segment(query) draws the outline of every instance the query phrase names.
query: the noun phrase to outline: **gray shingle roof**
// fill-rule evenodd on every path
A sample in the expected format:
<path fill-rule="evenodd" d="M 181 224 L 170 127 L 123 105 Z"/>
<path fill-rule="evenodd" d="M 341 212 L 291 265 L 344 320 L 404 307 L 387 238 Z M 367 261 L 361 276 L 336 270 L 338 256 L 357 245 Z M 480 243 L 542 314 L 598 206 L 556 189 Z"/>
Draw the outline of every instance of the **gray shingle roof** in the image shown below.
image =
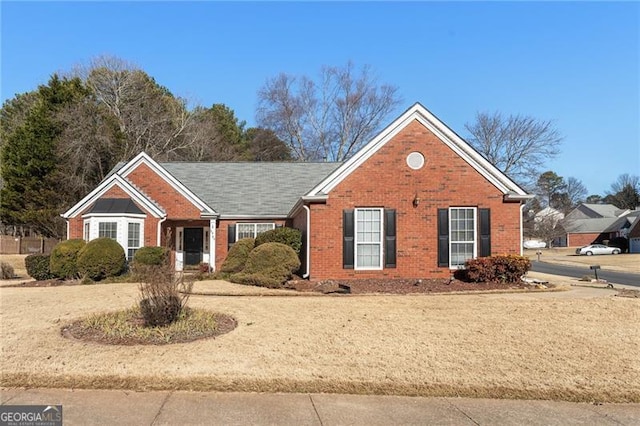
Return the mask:
<path fill-rule="evenodd" d="M 215 163 L 170 162 L 159 164 L 221 216 L 286 216 L 297 201 L 338 167 L 341 163 L 232 162 Z"/>
<path fill-rule="evenodd" d="M 615 223 L 619 220 L 615 217 L 611 218 L 578 219 L 566 221 L 563 226 L 567 232 L 574 233 L 601 233 L 610 228 Z"/>
<path fill-rule="evenodd" d="M 617 217 L 625 211 L 611 204 L 593 204 L 583 203 L 583 207 L 584 206 L 596 213 L 602 217 L 608 218 L 613 217 Z"/>

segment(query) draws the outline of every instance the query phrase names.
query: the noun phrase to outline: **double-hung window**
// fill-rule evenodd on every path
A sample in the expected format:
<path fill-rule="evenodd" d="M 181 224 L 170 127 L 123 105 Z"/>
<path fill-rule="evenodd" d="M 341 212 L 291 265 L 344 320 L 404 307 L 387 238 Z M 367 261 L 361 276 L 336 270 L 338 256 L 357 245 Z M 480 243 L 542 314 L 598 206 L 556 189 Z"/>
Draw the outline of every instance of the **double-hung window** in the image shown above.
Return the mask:
<path fill-rule="evenodd" d="M 245 238 L 255 238 L 259 234 L 271 230 L 275 228 L 275 223 L 236 223 L 236 241 Z"/>
<path fill-rule="evenodd" d="M 383 249 L 383 209 L 379 208 L 360 208 L 355 210 L 355 269 L 382 269 Z"/>
<path fill-rule="evenodd" d="M 135 253 L 140 247 L 141 241 L 140 234 L 141 224 L 137 222 L 128 222 L 128 231 L 127 258 L 129 261 L 132 260 Z"/>
<path fill-rule="evenodd" d="M 118 223 L 116 222 L 99 222 L 98 231 L 98 238 L 110 238 L 116 240 L 118 239 L 117 231 L 117 227 Z"/>
<path fill-rule="evenodd" d="M 477 250 L 476 243 L 476 213 L 477 209 L 472 207 L 453 207 L 449 209 L 449 234 L 450 268 L 456 269 L 459 268 L 464 268 L 466 260 L 471 259 L 476 257 Z"/>

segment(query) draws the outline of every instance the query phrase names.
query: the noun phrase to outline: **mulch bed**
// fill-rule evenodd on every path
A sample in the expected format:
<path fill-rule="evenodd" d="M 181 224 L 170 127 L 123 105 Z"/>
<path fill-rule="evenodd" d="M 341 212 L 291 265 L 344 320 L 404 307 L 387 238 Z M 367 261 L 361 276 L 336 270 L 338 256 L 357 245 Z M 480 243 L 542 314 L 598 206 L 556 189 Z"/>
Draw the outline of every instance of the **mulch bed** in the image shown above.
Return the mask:
<path fill-rule="evenodd" d="M 320 292 L 326 294 L 334 293 L 363 294 L 379 293 L 398 294 L 425 293 L 465 292 L 474 291 L 528 289 L 538 289 L 538 286 L 525 283 L 510 283 L 506 284 L 501 282 L 470 283 L 458 280 L 440 279 L 413 279 L 409 280 L 403 279 L 369 279 L 312 281 L 299 279 L 295 279 L 286 283 L 285 288 L 296 290 L 302 292 Z"/>
<path fill-rule="evenodd" d="M 27 281 L 14 284 L 4 285 L 1 287 L 47 287 L 64 286 L 77 285 L 81 284 L 80 280 L 71 280 L 53 279 L 48 280 L 34 281 Z"/>

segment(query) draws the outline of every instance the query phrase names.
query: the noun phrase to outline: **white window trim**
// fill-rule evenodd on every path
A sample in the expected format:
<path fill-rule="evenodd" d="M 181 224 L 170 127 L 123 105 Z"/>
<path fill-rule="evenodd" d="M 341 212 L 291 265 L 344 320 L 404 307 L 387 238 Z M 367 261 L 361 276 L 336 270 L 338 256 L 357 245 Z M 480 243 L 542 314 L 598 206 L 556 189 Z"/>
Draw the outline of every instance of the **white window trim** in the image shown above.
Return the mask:
<path fill-rule="evenodd" d="M 449 268 L 455 270 L 464 268 L 464 266 L 454 265 L 452 263 L 452 247 L 454 243 L 452 236 L 452 225 L 451 227 L 452 219 L 452 210 L 473 210 L 473 241 L 455 241 L 455 243 L 473 243 L 473 253 L 472 257 L 473 259 L 477 258 L 478 242 L 478 220 L 477 207 L 461 206 L 456 207 L 450 207 L 448 216 L 449 242 Z"/>
<path fill-rule="evenodd" d="M 384 254 L 384 208 L 370 207 L 372 208 L 356 208 L 354 211 L 354 270 L 383 270 Z M 380 262 L 378 266 L 368 267 L 362 267 L 358 266 L 358 247 L 359 243 L 357 238 L 358 234 L 358 211 L 362 211 L 364 210 L 378 210 L 380 213 L 380 239 L 379 243 L 361 243 L 364 244 L 379 244 L 379 256 Z"/>
<path fill-rule="evenodd" d="M 271 230 L 275 229 L 276 225 L 275 223 L 271 222 L 259 222 L 253 223 L 237 222 L 235 228 L 236 236 L 235 234 L 235 239 L 237 242 L 240 238 L 239 237 L 240 230 L 238 225 L 244 225 L 242 226 L 252 225 L 253 227 L 253 237 L 244 237 L 247 238 L 256 238 L 258 234 L 257 233 L 257 225 L 271 225 Z M 265 232 L 267 231 L 262 231 Z"/>
<path fill-rule="evenodd" d="M 133 260 L 133 257 L 129 258 L 129 250 L 133 249 L 137 250 L 144 246 L 144 240 L 142 239 L 143 231 L 143 223 L 136 221 L 127 221 L 126 226 L 126 232 L 127 248 L 125 252 L 125 255 L 128 261 Z M 139 227 L 138 231 L 138 243 L 137 247 L 129 247 L 129 226 L 136 223 Z"/>
<path fill-rule="evenodd" d="M 89 231 L 88 242 L 99 237 L 99 224 L 106 222 L 113 222 L 117 223 L 117 235 L 116 240 L 123 248 L 125 253 L 125 257 L 128 256 L 128 223 L 138 223 L 140 226 L 140 246 L 136 248 L 144 247 L 145 216 L 141 215 L 115 215 L 97 214 L 95 215 L 85 215 L 84 218 L 83 225 L 89 224 Z"/>

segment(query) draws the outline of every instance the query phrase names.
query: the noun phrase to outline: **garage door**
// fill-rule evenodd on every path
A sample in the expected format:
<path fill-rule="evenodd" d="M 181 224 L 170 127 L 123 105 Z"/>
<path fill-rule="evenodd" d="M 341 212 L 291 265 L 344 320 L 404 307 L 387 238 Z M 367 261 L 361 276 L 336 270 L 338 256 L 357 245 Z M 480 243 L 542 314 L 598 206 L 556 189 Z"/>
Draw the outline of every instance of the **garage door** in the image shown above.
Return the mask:
<path fill-rule="evenodd" d="M 629 244 L 629 252 L 632 253 L 640 253 L 640 238 L 631 238 Z"/>

